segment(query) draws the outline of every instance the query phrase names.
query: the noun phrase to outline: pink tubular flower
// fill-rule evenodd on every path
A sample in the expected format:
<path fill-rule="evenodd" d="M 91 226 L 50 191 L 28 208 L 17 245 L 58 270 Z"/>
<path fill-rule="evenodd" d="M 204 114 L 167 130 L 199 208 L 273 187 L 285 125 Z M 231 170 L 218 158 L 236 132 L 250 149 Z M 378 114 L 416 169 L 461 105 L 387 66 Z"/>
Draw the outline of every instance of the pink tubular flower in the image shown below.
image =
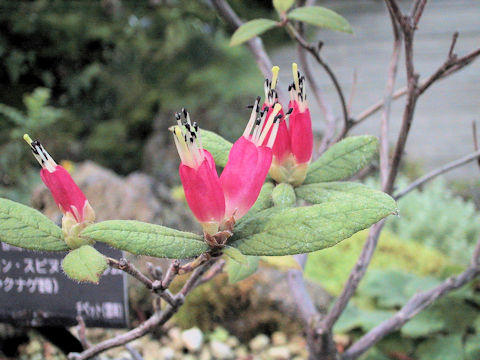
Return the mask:
<path fill-rule="evenodd" d="M 273 159 L 270 174 L 275 181 L 279 182 L 287 182 L 297 186 L 301 184 L 305 178 L 308 165 L 311 159 L 313 148 L 313 134 L 310 113 L 306 99 L 304 77 L 300 77 L 297 66 L 294 62 L 292 66 L 294 81 L 288 88 L 290 95 L 289 109 L 286 114 L 284 121 L 281 122 L 276 140 L 273 149 Z M 265 90 L 268 94 L 267 101 L 275 102 L 279 100 L 276 94 L 275 87 L 278 76 L 279 67 L 272 67 L 272 81 L 265 80 Z M 266 102 L 266 106 L 272 104 Z"/>
<path fill-rule="evenodd" d="M 44 148 L 38 140 L 33 141 L 26 133 L 23 138 L 30 146 L 33 154 L 42 167 L 40 174 L 42 180 L 50 191 L 57 205 L 64 215 L 76 223 L 93 222 L 95 218 L 94 212 L 84 194 L 76 184 L 68 172 L 61 166 L 56 163 Z"/>
<path fill-rule="evenodd" d="M 181 160 L 179 171 L 187 202 L 194 215 L 201 224 L 206 234 L 213 235 L 219 231 L 223 230 L 225 224 L 233 218 L 236 221 L 246 214 L 257 199 L 271 164 L 272 158 L 272 148 L 278 128 L 279 112 L 282 106 L 278 105 L 268 118 L 266 112 L 259 112 L 259 98 L 257 98 L 250 119 L 243 135 L 232 147 L 225 168 L 219 179 L 217 174 L 214 161 L 210 153 L 202 147 L 201 139 L 197 124 L 191 121 L 188 112 L 183 110 L 183 123 L 180 112 L 176 114 L 178 125 L 171 128 Z M 269 141 L 263 146 L 266 136 L 272 130 Z"/>

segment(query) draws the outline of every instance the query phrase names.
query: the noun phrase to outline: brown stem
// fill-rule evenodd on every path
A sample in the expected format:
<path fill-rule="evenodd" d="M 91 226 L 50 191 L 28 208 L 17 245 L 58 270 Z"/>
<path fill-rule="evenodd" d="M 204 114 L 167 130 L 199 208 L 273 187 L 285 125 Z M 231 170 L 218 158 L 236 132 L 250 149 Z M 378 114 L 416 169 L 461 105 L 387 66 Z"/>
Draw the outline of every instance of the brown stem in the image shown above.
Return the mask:
<path fill-rule="evenodd" d="M 198 280 L 218 259 L 214 258 L 196 268 L 179 293 L 174 296 L 174 300 L 172 304 L 167 305 L 164 311 L 156 310 L 152 316 L 137 327 L 125 333 L 99 343 L 80 353 L 69 353 L 69 360 L 85 360 L 97 355 L 106 350 L 116 347 L 124 345 L 134 340 L 143 336 L 157 327 L 166 323 L 178 310 L 183 305 L 185 296 L 198 285 Z M 126 266 L 126 268 L 131 268 L 131 266 Z M 133 270 L 132 272 L 136 274 Z"/>
<path fill-rule="evenodd" d="M 463 157 L 446 164 L 428 173 L 422 177 L 414 181 L 405 188 L 397 193 L 394 197 L 397 200 L 427 182 L 433 179 L 438 176 L 454 169 L 475 160 L 480 159 L 480 150 L 475 152 L 467 155 Z"/>
<path fill-rule="evenodd" d="M 393 316 L 368 332 L 353 344 L 343 355 L 343 359 L 355 359 L 366 351 L 387 335 L 397 330 L 416 315 L 436 300 L 452 291 L 461 287 L 469 282 L 476 277 L 480 275 L 480 266 L 472 260 L 472 265 L 467 268 L 464 272 L 457 276 L 448 277 L 444 282 L 430 290 L 422 292 L 416 294 Z M 480 240 L 476 247 L 480 249 Z"/>
<path fill-rule="evenodd" d="M 344 137 L 348 132 L 351 127 L 352 122 L 349 116 L 346 102 L 344 94 L 340 84 L 335 74 L 328 64 L 324 61 L 320 55 L 320 49 L 313 44 L 308 43 L 298 31 L 288 22 L 285 27 L 297 42 L 303 48 L 311 54 L 317 62 L 325 71 L 334 85 L 336 91 L 339 98 L 342 110 L 344 123 L 343 127 L 340 133 L 337 137 L 335 141 L 337 141 Z"/>

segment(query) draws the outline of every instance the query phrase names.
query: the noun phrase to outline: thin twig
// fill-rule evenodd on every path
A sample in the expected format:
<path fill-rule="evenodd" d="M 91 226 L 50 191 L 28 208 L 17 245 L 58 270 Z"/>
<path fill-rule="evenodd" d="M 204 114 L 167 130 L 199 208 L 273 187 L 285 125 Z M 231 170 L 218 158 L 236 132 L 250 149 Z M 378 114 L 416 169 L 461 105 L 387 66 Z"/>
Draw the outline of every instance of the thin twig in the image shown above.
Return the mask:
<path fill-rule="evenodd" d="M 209 281 L 222 272 L 224 267 L 226 263 L 224 259 L 217 261 L 213 267 L 204 275 L 201 278 L 197 285 L 198 286 L 199 286 Z"/>
<path fill-rule="evenodd" d="M 452 291 L 461 287 L 469 282 L 476 277 L 480 275 L 480 265 L 470 265 L 466 270 L 459 275 L 450 277 L 439 285 L 430 290 L 418 293 L 411 298 L 396 314 L 373 329 L 363 336 L 350 347 L 343 355 L 342 359 L 355 359 L 366 351 L 387 335 L 402 327 L 407 322 L 420 312 L 439 298 Z M 480 247 L 480 242 L 476 245 Z"/>
<path fill-rule="evenodd" d="M 69 353 L 69 360 L 86 360 L 102 352 L 115 347 L 122 346 L 134 340 L 143 336 L 158 327 L 166 323 L 178 310 L 183 305 L 185 296 L 196 286 L 200 276 L 208 270 L 218 259 L 214 258 L 196 268 L 180 292 L 174 296 L 174 302 L 166 307 L 164 311 L 156 310 L 152 316 L 137 327 L 125 333 L 99 343 L 93 346 L 81 353 Z"/>
<path fill-rule="evenodd" d="M 381 116 L 380 156 L 380 175 L 382 188 L 386 187 L 389 169 L 389 141 L 388 143 L 389 126 L 394 87 L 397 76 L 398 64 L 401 52 L 402 40 L 402 34 L 398 23 L 389 7 L 389 13 L 392 25 L 394 38 L 393 47 L 387 79 L 387 81 L 383 103 L 383 110 Z"/>
<path fill-rule="evenodd" d="M 472 131 L 474 147 L 474 150 L 477 151 L 479 150 L 478 139 L 477 129 L 475 120 L 473 120 L 472 123 Z M 477 161 L 477 164 L 480 169 L 480 157 Z"/>
<path fill-rule="evenodd" d="M 77 329 L 78 337 L 84 349 L 88 349 L 90 346 L 90 344 L 86 336 L 86 325 L 84 321 L 82 316 L 78 315 L 80 316 L 75 317 L 78 323 Z"/>
<path fill-rule="evenodd" d="M 317 62 L 325 71 L 329 77 L 333 84 L 335 88 L 340 101 L 341 106 L 343 115 L 344 124 L 342 129 L 336 140 L 337 141 L 344 137 L 348 132 L 351 126 L 351 120 L 349 116 L 346 102 L 344 94 L 341 86 L 335 74 L 328 64 L 324 61 L 320 55 L 320 49 L 313 44 L 308 43 L 298 31 L 289 23 L 287 23 L 286 26 L 287 31 L 291 34 L 300 46 L 301 46 L 312 55 Z"/>
<path fill-rule="evenodd" d="M 462 157 L 458 159 L 446 164 L 439 168 L 432 171 L 420 178 L 414 181 L 405 188 L 397 193 L 394 197 L 397 200 L 404 196 L 413 190 L 419 187 L 425 183 L 433 179 L 438 176 L 454 169 L 477 159 L 480 159 L 480 151 L 477 151 Z"/>
<path fill-rule="evenodd" d="M 126 344 L 125 347 L 130 354 L 132 356 L 133 360 L 144 360 L 140 353 L 130 345 L 128 344 Z"/>
<path fill-rule="evenodd" d="M 271 76 L 272 63 L 263 45 L 262 40 L 258 37 L 254 37 L 246 43 L 250 51 L 253 55 L 257 64 L 263 75 L 267 78 Z M 244 23 L 225 0 L 211 0 L 212 4 L 215 9 L 221 18 L 229 24 L 232 28 L 236 29 Z M 281 101 L 283 102 L 288 99 L 286 93 L 278 87 L 277 92 Z"/>

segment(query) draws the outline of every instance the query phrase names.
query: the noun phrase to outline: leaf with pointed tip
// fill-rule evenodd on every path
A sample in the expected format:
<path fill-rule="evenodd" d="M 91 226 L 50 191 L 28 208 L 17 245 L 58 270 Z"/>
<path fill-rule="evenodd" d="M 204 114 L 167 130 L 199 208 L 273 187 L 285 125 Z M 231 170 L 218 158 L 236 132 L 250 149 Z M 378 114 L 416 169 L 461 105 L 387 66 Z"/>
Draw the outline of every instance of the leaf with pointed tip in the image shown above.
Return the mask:
<path fill-rule="evenodd" d="M 377 154 L 378 146 L 378 139 L 373 136 L 365 135 L 363 136 L 356 136 L 347 138 L 329 148 L 323 155 L 309 166 L 306 178 L 304 184 L 334 181 L 349 178 L 370 163 Z"/>
<path fill-rule="evenodd" d="M 331 30 L 349 33 L 354 33 L 350 25 L 346 19 L 337 13 L 327 8 L 319 6 L 309 6 L 307 7 L 301 7 L 294 9 L 288 13 L 287 18 L 291 20 L 301 21 L 302 22 L 319 27 L 326 28 Z"/>
<path fill-rule="evenodd" d="M 273 5 L 274 7 L 280 15 L 281 14 L 287 12 L 293 5 L 295 1 L 296 0 L 273 0 Z"/>
<path fill-rule="evenodd" d="M 27 206 L 0 197 L 0 241 L 4 242 L 11 245 L 31 250 L 44 251 L 65 251 L 69 249 L 67 245 L 64 241 L 62 230 L 49 219 L 38 211 Z"/>
<path fill-rule="evenodd" d="M 368 200 L 360 201 L 354 197 L 340 201 L 332 200 L 316 205 L 294 208 L 285 208 L 273 213 L 274 208 L 268 209 L 255 215 L 262 220 L 254 218 L 243 224 L 241 231 L 235 231 L 228 245 L 238 248 L 244 255 L 261 255 L 272 256 L 291 255 L 311 252 L 330 247 L 377 222 L 387 216 L 397 212 L 395 200 L 385 201 Z M 246 232 L 243 227 L 247 227 Z"/>
<path fill-rule="evenodd" d="M 162 258 L 181 259 L 193 257 L 197 256 L 209 250 L 209 248 L 200 235 L 181 231 L 162 226 L 131 220 L 111 220 L 94 224 L 87 227 L 81 232 L 80 236 L 92 240 L 105 243 L 113 247 L 138 255 L 145 255 Z"/>
<path fill-rule="evenodd" d="M 211 131 L 201 129 L 200 131 L 202 143 L 202 146 L 211 153 L 214 159 L 217 166 L 225 167 L 228 160 L 228 156 L 231 148 L 233 144 L 219 135 Z"/>
<path fill-rule="evenodd" d="M 334 201 L 341 202 L 345 200 L 351 200 L 361 202 L 375 202 L 379 205 L 382 204 L 386 207 L 396 206 L 394 201 L 388 194 L 371 188 L 363 184 L 351 182 L 327 182 L 325 183 L 319 183 L 303 185 L 295 189 L 297 196 L 313 204 L 319 204 L 325 202 Z"/>
<path fill-rule="evenodd" d="M 101 276 L 108 266 L 105 256 L 89 245 L 84 245 L 68 253 L 62 262 L 62 267 L 67 276 L 74 280 L 81 282 L 87 282 L 98 283 Z"/>
<path fill-rule="evenodd" d="M 246 264 L 241 264 L 235 261 L 228 261 L 226 268 L 229 280 L 231 284 L 238 282 L 245 279 L 256 272 L 258 268 L 259 262 L 259 257 L 255 256 L 246 256 L 247 262 Z"/>
<path fill-rule="evenodd" d="M 295 192 L 293 188 L 290 184 L 286 183 L 280 183 L 273 189 L 272 196 L 273 202 L 275 206 L 284 207 L 291 207 L 295 205 L 296 199 Z"/>
<path fill-rule="evenodd" d="M 239 45 L 246 41 L 267 31 L 277 26 L 277 22 L 272 20 L 266 19 L 255 19 L 245 23 L 238 28 L 233 34 L 230 42 L 230 46 L 234 46 Z"/>

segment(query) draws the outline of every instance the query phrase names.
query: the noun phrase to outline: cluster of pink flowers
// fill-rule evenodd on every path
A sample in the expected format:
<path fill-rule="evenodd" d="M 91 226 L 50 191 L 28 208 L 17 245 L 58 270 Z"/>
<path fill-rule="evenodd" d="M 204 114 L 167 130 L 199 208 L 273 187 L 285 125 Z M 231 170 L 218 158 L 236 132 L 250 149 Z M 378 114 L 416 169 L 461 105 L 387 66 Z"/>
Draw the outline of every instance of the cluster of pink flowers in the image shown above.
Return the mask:
<path fill-rule="evenodd" d="M 246 214 L 256 201 L 268 173 L 276 182 L 288 182 L 296 186 L 303 182 L 312 155 L 313 139 L 311 120 L 305 93 L 304 78 L 300 76 L 296 64 L 292 64 L 294 82 L 288 87 L 290 98 L 286 114 L 279 103 L 276 89 L 279 67 L 273 67 L 271 80 L 265 79 L 265 102 L 261 104 L 260 96 L 256 99 L 243 135 L 234 143 L 230 151 L 227 164 L 219 177 L 213 156 L 202 146 L 201 134 L 197 123 L 192 121 L 188 112 L 184 109 L 175 115 L 178 124 L 171 127 L 175 142 L 181 161 L 179 172 L 184 189 L 187 203 L 207 235 L 213 235 L 225 229 Z M 55 162 L 38 141 L 34 141 L 26 134 L 23 138 L 28 142 L 34 155 L 42 167 L 40 176 L 51 192 L 56 203 L 64 215 L 62 223 L 65 235 L 73 237 L 86 226 L 94 221 L 95 214 L 87 199 L 66 170 Z"/>

